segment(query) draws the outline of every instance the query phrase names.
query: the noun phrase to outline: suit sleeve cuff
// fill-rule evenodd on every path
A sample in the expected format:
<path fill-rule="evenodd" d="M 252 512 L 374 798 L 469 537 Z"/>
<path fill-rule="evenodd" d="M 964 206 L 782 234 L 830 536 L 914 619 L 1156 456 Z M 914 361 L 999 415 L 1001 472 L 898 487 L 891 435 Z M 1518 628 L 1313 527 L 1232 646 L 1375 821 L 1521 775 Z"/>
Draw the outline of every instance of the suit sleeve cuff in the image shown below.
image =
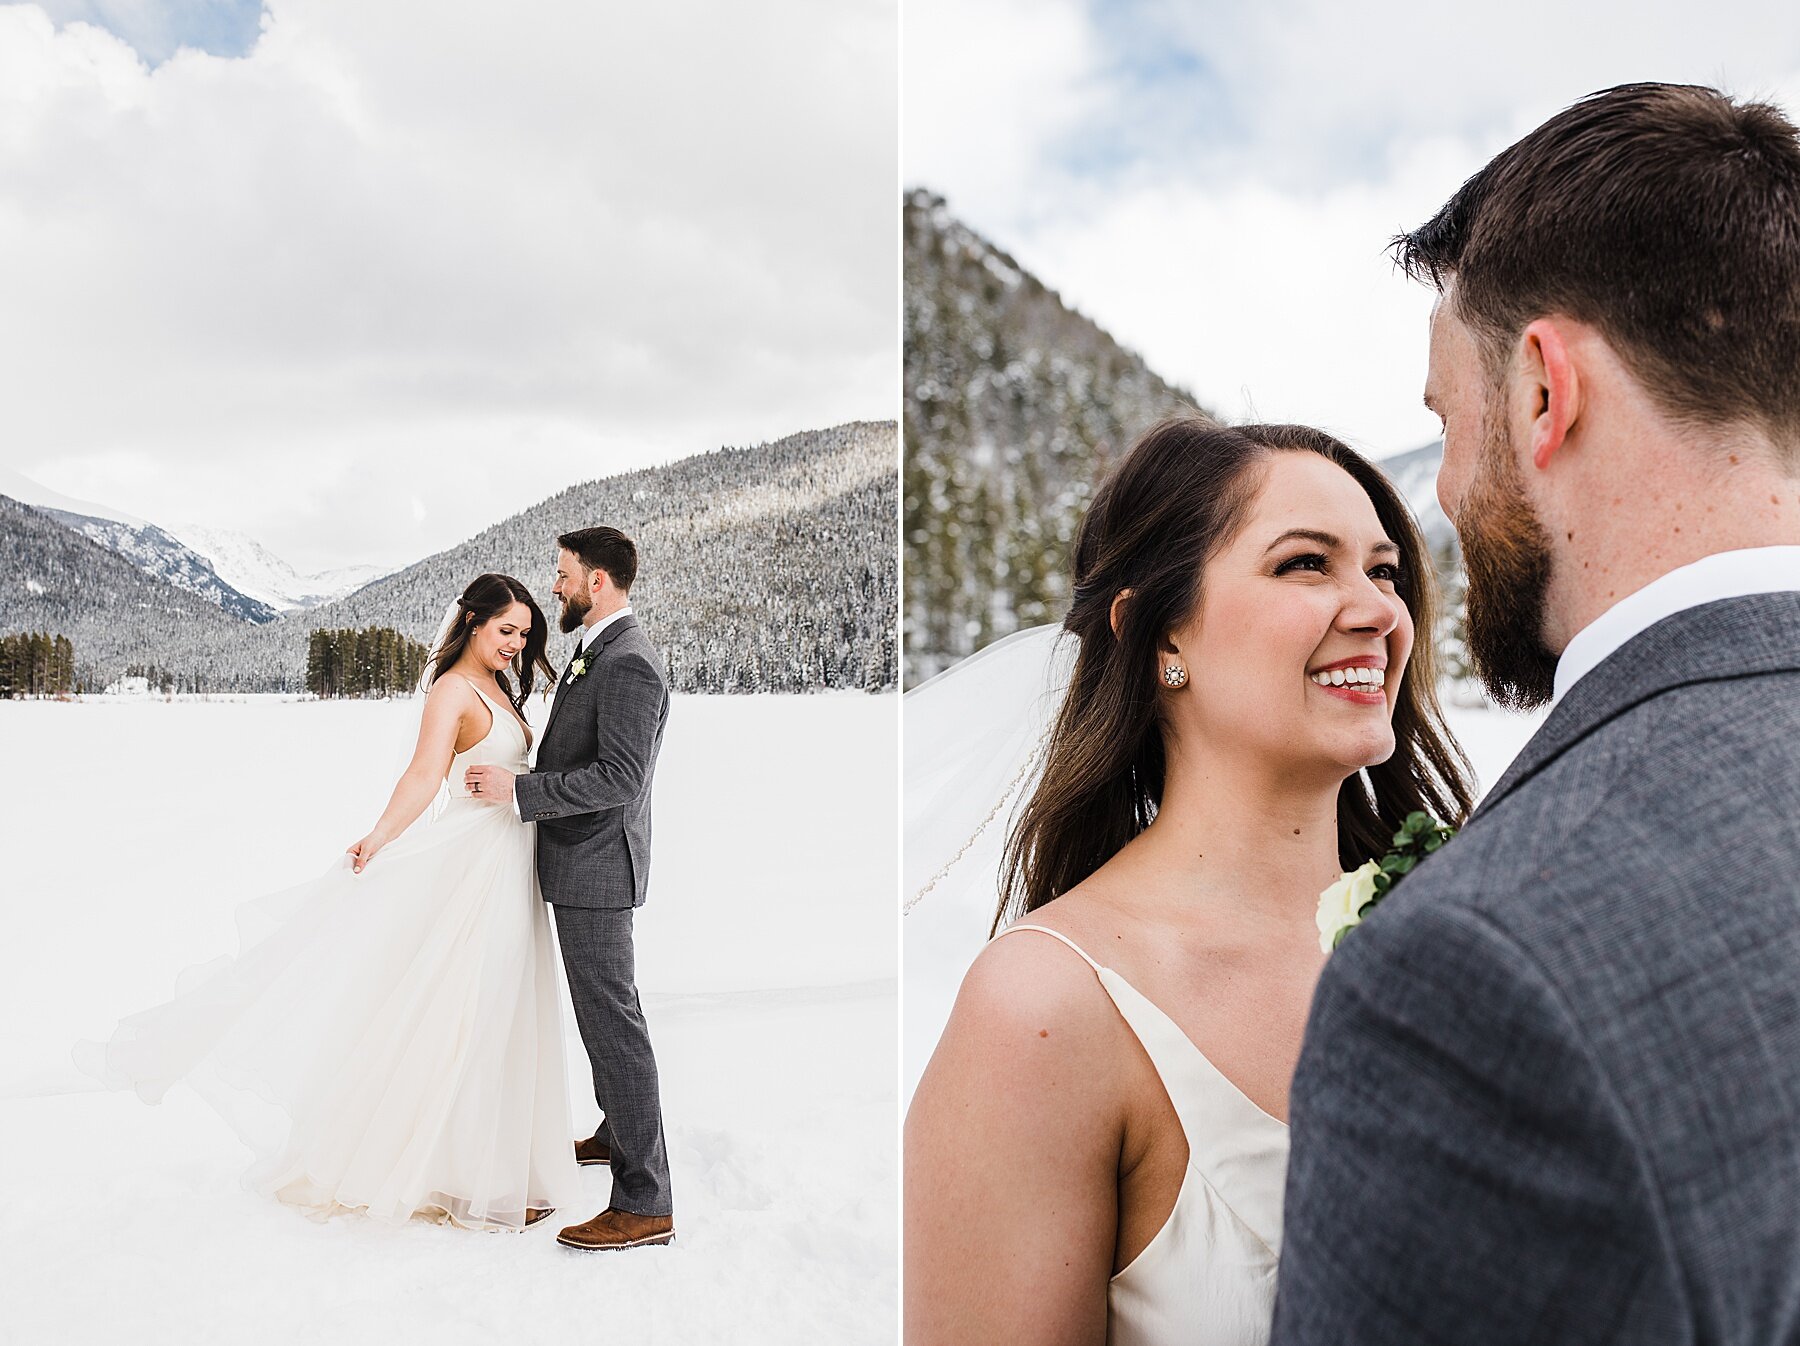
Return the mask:
<path fill-rule="evenodd" d="M 534 781 L 534 773 L 527 772 L 516 776 L 514 782 L 513 803 L 516 815 L 525 822 L 526 796 L 537 794 L 538 783 Z"/>

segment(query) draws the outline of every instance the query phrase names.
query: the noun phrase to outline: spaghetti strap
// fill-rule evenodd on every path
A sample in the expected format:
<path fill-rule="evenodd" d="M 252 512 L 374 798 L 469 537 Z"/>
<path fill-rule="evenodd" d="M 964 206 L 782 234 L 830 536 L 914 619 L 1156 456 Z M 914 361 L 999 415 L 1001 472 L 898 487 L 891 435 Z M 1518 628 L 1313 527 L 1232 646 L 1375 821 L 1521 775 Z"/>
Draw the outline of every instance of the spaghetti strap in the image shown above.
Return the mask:
<path fill-rule="evenodd" d="M 1039 925 L 1024 923 L 1018 923 L 1008 927 L 995 936 L 996 939 L 1021 931 L 1034 931 L 1048 935 L 1060 941 L 1082 958 L 1097 974 L 1104 970 L 1100 964 L 1070 938 L 1055 930 Z"/>

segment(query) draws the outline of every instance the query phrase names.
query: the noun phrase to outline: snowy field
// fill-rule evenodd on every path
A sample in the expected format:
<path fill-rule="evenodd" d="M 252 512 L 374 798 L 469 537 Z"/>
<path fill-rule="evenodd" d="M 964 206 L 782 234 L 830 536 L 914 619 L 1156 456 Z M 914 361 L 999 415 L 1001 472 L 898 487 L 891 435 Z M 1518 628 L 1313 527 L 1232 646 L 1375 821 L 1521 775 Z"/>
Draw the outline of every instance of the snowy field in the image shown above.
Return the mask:
<path fill-rule="evenodd" d="M 652 890 L 637 923 L 639 981 L 659 1061 L 676 1202 L 677 1241 L 668 1248 L 588 1255 L 557 1246 L 554 1232 L 606 1206 L 607 1170 L 582 1169 L 592 1206 L 513 1235 L 417 1224 L 396 1229 L 348 1216 L 321 1225 L 237 1185 L 250 1156 L 191 1090 L 177 1089 L 159 1108 L 103 1091 L 69 1063 L 74 1041 L 107 1037 L 118 1017 L 168 998 L 179 969 L 232 950 L 235 903 L 318 875 L 375 821 L 411 744 L 419 702 L 175 701 L 0 702 L 0 1191 L 0 1343 L 335 1343 L 647 1342 L 892 1342 L 897 1319 L 896 998 L 896 697 L 676 697 L 658 769 Z M 576 1135 L 590 1131 L 597 1115 L 573 1016 L 565 1013 Z"/>
<path fill-rule="evenodd" d="M 904 1097 L 909 1100 L 943 1030 L 964 972 L 985 943 L 995 908 L 993 865 L 980 872 L 972 861 L 953 873 L 957 876 L 927 894 L 903 919 L 904 967 Z M 1495 782 L 1549 712 L 1521 715 L 1485 708 L 1446 707 L 1451 728 L 1474 764 L 1478 786 L 1483 790 Z"/>

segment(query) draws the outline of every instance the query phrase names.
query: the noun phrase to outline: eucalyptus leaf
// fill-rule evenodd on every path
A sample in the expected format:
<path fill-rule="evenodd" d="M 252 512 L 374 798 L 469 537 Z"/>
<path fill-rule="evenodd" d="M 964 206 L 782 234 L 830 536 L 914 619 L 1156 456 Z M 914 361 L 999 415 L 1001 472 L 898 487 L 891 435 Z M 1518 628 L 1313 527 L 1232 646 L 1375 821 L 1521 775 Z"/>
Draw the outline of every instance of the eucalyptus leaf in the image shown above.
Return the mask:
<path fill-rule="evenodd" d="M 1399 831 L 1394 834 L 1392 848 L 1375 862 L 1377 871 L 1372 880 L 1373 894 L 1357 909 L 1358 921 L 1372 910 L 1401 879 L 1416 867 L 1420 860 L 1439 849 L 1456 835 L 1456 829 L 1446 826 L 1422 811 L 1415 811 L 1406 817 Z M 1336 950 L 1352 926 L 1345 926 L 1334 935 L 1331 947 Z"/>

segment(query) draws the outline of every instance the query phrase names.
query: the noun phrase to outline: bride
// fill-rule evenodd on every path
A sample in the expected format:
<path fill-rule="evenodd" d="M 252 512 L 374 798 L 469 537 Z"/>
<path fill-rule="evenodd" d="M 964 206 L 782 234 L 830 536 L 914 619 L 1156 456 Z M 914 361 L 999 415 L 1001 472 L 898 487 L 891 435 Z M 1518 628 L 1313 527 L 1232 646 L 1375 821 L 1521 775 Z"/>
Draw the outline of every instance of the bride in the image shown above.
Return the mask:
<path fill-rule="evenodd" d="M 526 587 L 508 575 L 484 574 L 473 581 L 448 612 L 421 684 L 428 687 L 415 751 L 378 822 L 331 870 L 307 884 L 240 907 L 242 953 L 185 973 L 173 1001 L 124 1019 L 109 1042 L 78 1047 L 77 1064 L 109 1085 L 156 1103 L 180 1079 L 200 1090 L 259 1156 L 245 1184 L 320 1217 L 351 1209 L 391 1223 L 420 1218 L 482 1229 L 522 1229 L 579 1193 L 566 1088 L 560 995 L 547 913 L 536 886 L 534 832 L 509 809 L 488 808 L 461 790 L 467 766 L 496 765 L 522 773 L 532 735 L 520 713 L 539 670 L 549 676 L 544 617 Z M 452 795 L 438 816 L 416 823 L 449 778 Z"/>
<path fill-rule="evenodd" d="M 1450 740 L 1434 697 L 1429 638 L 1434 607 L 1429 556 L 1401 498 L 1378 470 L 1326 433 L 1298 426 L 1219 426 L 1191 417 L 1161 423 L 1142 437 L 1095 496 L 1075 542 L 1073 600 L 1063 626 L 1078 647 L 1035 788 L 1006 841 L 996 937 L 970 967 L 906 1122 L 906 1330 L 912 1343 L 1263 1343 L 1270 1334 L 1287 1149 L 1286 1096 L 1322 955 L 1315 918 L 1318 895 L 1344 871 L 1382 854 L 1407 813 L 1420 809 L 1459 824 L 1471 804 L 1465 762 Z"/>

